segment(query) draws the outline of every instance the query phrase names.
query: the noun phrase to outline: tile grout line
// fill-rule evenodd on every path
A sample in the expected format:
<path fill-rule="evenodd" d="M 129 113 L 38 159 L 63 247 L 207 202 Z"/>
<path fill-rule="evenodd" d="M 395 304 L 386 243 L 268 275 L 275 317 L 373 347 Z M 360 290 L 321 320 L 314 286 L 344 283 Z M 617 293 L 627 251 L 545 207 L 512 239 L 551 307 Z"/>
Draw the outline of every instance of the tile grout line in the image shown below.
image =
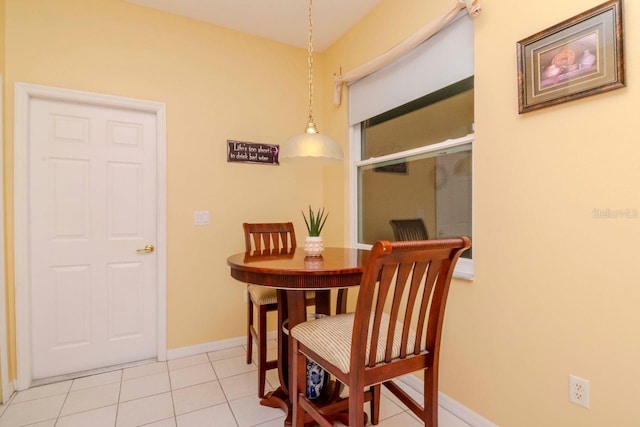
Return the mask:
<path fill-rule="evenodd" d="M 221 390 L 225 399 L 225 402 L 227 407 L 233 418 L 236 425 L 237 426 L 239 426 L 239 423 L 235 413 L 232 408 L 228 397 L 227 394 L 222 386 L 222 385 L 219 378 L 214 366 L 213 365 L 213 361 L 210 361 L 212 369 L 213 369 L 214 373 L 218 379 L 218 381 Z"/>
<path fill-rule="evenodd" d="M 69 389 L 65 395 L 65 399 L 55 420 L 54 426 L 58 424 L 58 423 L 62 417 L 72 416 L 104 408 L 107 408 L 111 406 L 116 406 L 116 421 L 119 408 L 119 399 L 121 392 L 122 380 L 119 381 L 120 385 L 117 398 L 115 403 L 84 410 L 76 412 L 63 416 L 61 414 L 68 399 L 70 394 L 72 393 L 73 383 L 76 380 L 72 380 Z M 101 384 L 74 391 L 76 392 L 88 390 L 102 386 L 106 386 L 117 383 L 115 381 L 111 383 Z M 121 377 L 122 379 L 122 372 Z M 114 423 L 115 426 L 115 420 Z"/>
<path fill-rule="evenodd" d="M 212 369 L 216 378 L 209 382 L 218 382 L 219 385 L 225 399 L 225 401 L 218 404 L 211 405 L 206 407 L 193 410 L 180 415 L 183 415 L 195 413 L 204 409 L 211 408 L 224 404 L 225 404 L 234 418 L 236 425 L 239 425 L 234 413 L 233 412 L 230 405 L 230 401 L 225 393 L 217 373 L 213 365 L 213 361 L 210 360 L 207 352 L 206 357 L 207 355 L 208 362 Z M 177 424 L 177 414 L 175 408 L 175 402 L 173 399 L 173 393 L 174 389 L 170 381 L 171 394 L 172 398 L 172 402 L 174 410 L 174 419 Z M 197 364 L 186 366 L 172 370 L 174 371 L 178 371 L 182 369 L 186 369 L 195 366 L 203 365 L 207 363 L 197 363 Z M 202 384 L 206 384 L 208 382 L 189 385 L 175 390 L 181 390 L 192 387 Z M 225 360 L 231 358 L 238 356 L 231 356 L 220 360 Z M 224 378 L 232 378 L 232 376 Z M 243 374 L 233 375 L 236 376 Z"/>
<path fill-rule="evenodd" d="M 65 404 L 66 404 L 67 401 L 69 396 L 69 391 L 70 391 L 73 384 L 73 381 L 71 381 L 70 385 L 69 383 L 69 388 L 66 393 L 64 399 L 56 417 L 54 419 L 54 427 L 57 424 L 60 417 Z M 48 420 L 43 420 L 46 421 Z"/>
<path fill-rule="evenodd" d="M 169 381 L 169 391 L 171 398 L 173 413 L 173 419 L 176 425 L 178 424 L 176 411 L 175 402 L 173 391 L 173 387 L 171 377 L 171 372 L 168 361 L 164 363 L 166 363 L 167 370 L 167 374 Z"/>
<path fill-rule="evenodd" d="M 114 422 L 114 427 L 116 427 L 118 422 L 118 418 L 120 413 L 120 398 L 122 393 L 122 389 L 124 380 L 124 368 L 121 372 L 120 379 L 119 387 L 116 405 L 116 412 Z"/>

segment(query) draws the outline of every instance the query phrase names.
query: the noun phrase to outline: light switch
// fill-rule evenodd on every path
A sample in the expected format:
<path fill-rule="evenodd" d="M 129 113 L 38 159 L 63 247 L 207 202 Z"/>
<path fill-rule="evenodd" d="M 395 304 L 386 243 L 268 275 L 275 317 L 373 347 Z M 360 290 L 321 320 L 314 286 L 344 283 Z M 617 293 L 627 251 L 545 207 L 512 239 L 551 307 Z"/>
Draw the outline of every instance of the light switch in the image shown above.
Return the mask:
<path fill-rule="evenodd" d="M 197 226 L 202 226 L 209 225 L 209 217 L 210 219 L 209 211 L 196 211 L 198 210 L 194 211 L 194 224 Z"/>

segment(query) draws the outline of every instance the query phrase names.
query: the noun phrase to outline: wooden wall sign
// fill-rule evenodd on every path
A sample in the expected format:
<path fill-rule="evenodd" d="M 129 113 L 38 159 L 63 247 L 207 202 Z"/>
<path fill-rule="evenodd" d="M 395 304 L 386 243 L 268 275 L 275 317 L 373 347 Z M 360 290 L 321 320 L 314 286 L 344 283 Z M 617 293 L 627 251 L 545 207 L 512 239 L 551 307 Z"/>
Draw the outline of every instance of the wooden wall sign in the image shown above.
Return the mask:
<path fill-rule="evenodd" d="M 262 164 L 279 165 L 278 157 L 279 151 L 279 145 L 246 142 L 231 140 L 227 140 L 227 161 L 232 162 L 251 163 Z"/>

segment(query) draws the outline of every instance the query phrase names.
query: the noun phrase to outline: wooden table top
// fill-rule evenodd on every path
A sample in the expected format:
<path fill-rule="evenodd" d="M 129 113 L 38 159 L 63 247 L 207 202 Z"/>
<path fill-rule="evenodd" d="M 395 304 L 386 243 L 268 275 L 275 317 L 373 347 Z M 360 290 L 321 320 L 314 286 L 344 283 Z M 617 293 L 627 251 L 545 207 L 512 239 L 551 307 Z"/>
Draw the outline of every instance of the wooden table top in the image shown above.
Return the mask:
<path fill-rule="evenodd" d="M 226 260 L 231 269 L 231 276 L 243 282 L 284 289 L 322 289 L 346 287 L 359 285 L 364 266 L 368 257 L 369 251 L 360 249 L 326 247 L 321 257 L 306 257 L 302 248 L 282 253 L 267 253 L 245 252 L 232 255 Z"/>

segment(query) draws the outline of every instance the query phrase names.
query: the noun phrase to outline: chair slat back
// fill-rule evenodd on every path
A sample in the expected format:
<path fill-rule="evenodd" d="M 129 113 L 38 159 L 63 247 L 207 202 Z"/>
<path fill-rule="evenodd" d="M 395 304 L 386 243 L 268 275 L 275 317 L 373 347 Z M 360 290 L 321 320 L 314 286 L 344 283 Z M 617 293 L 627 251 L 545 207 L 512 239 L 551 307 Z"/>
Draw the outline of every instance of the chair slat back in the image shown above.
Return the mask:
<path fill-rule="evenodd" d="M 425 240 L 429 239 L 427 230 L 423 220 L 419 217 L 414 219 L 393 219 L 389 221 L 394 233 L 394 237 L 396 241 L 408 241 Z"/>
<path fill-rule="evenodd" d="M 286 223 L 243 223 L 243 227 L 245 235 L 245 250 L 248 252 L 259 252 L 269 254 L 274 253 L 285 252 L 296 248 L 296 240 L 294 226 L 290 221 Z"/>
<path fill-rule="evenodd" d="M 351 369 L 375 366 L 378 359 L 377 352 L 384 351 L 384 362 L 388 363 L 395 359 L 403 359 L 411 355 L 419 355 L 428 352 L 430 357 L 437 358 L 448 291 L 455 264 L 463 251 L 470 247 L 470 240 L 464 237 L 454 239 L 402 242 L 379 241 L 373 247 L 361 281 L 355 315 L 351 359 Z M 364 348 L 371 348 L 367 361 Z"/>

